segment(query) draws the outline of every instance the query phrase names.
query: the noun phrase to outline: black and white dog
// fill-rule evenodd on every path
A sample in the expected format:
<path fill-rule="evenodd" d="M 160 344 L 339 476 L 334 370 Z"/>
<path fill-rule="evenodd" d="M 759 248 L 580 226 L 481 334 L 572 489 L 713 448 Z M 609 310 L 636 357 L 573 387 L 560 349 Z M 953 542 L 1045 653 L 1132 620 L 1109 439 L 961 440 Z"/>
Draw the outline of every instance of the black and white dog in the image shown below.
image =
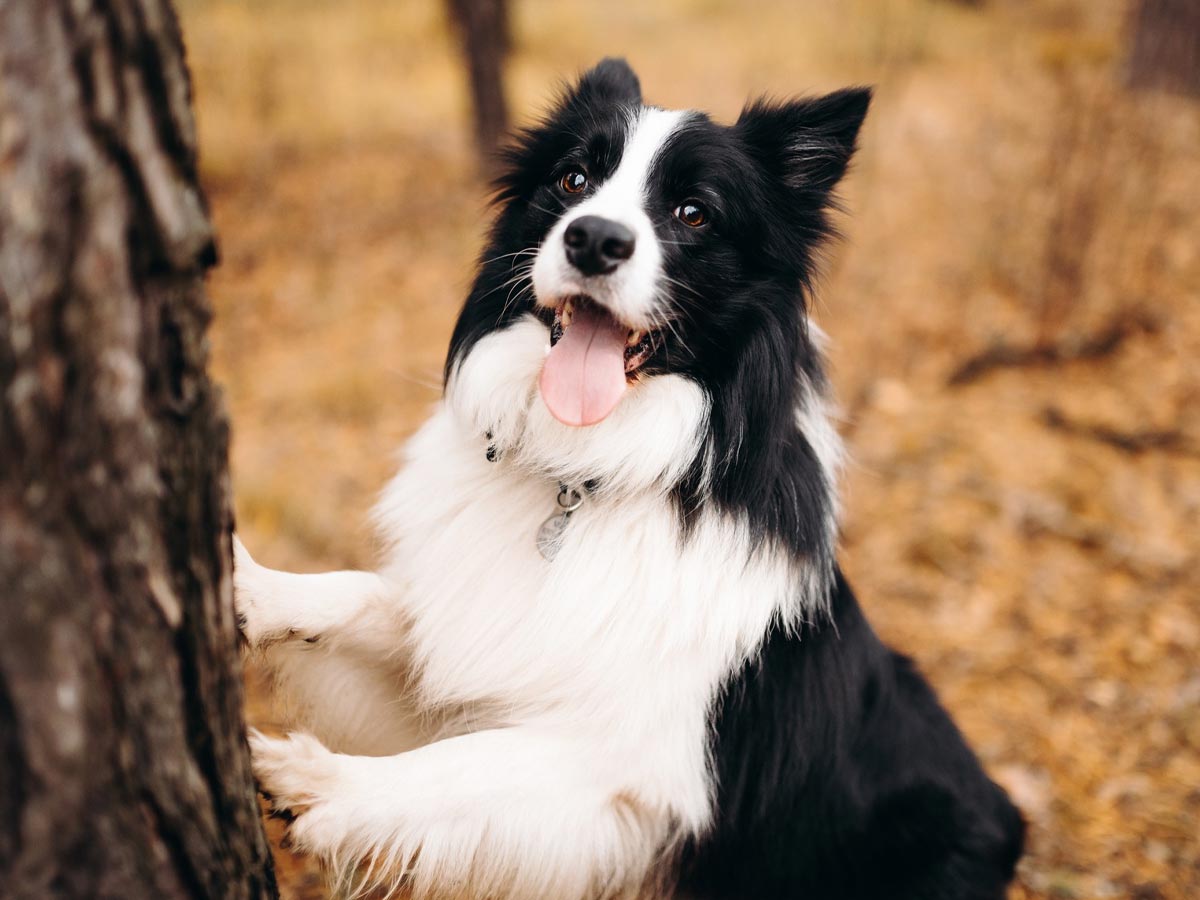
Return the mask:
<path fill-rule="evenodd" d="M 237 545 L 236 597 L 248 642 L 264 652 L 300 732 L 283 739 L 251 736 L 256 773 L 275 806 L 296 816 L 289 829 L 294 846 L 325 859 L 344 893 L 398 889 L 419 897 L 581 900 L 660 897 L 831 900 L 995 900 L 1003 896 L 1023 844 L 1023 820 L 1001 789 L 991 782 L 915 667 L 875 637 L 836 563 L 840 442 L 832 422 L 818 334 L 805 315 L 815 256 L 830 230 L 831 193 L 847 168 L 870 97 L 864 88 L 789 103 L 755 102 L 731 125 L 642 104 L 638 79 L 624 62 L 608 59 L 584 75 L 545 121 L 520 135 L 500 185 L 498 219 L 450 343 L 444 400 L 407 447 L 404 464 L 377 507 L 387 557 L 379 571 L 296 576 L 260 567 Z"/>

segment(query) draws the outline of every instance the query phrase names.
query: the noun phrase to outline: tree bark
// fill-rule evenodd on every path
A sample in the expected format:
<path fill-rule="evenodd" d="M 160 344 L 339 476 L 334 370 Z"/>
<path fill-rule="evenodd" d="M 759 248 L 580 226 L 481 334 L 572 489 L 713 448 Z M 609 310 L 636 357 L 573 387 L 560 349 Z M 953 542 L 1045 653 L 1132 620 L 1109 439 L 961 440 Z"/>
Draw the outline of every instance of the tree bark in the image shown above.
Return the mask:
<path fill-rule="evenodd" d="M 471 91 L 475 140 L 485 167 L 491 168 L 494 162 L 494 153 L 508 126 L 508 113 L 503 84 L 503 71 L 511 40 L 506 0 L 447 0 L 450 14 L 460 39 Z"/>
<path fill-rule="evenodd" d="M 231 512 L 227 467 L 228 427 L 218 392 L 206 373 L 209 308 L 203 289 L 204 272 L 216 261 L 213 237 L 198 182 L 189 84 L 178 25 L 166 0 L 0 0 L 0 896 L 19 898 L 266 898 L 277 894 L 257 805 L 244 735 L 240 671 L 231 594 Z"/>
<path fill-rule="evenodd" d="M 1196 0 L 1138 0 L 1129 31 L 1129 52 L 1127 73 L 1130 86 L 1137 88 L 1157 88 L 1195 96 L 1200 95 L 1200 2 Z"/>

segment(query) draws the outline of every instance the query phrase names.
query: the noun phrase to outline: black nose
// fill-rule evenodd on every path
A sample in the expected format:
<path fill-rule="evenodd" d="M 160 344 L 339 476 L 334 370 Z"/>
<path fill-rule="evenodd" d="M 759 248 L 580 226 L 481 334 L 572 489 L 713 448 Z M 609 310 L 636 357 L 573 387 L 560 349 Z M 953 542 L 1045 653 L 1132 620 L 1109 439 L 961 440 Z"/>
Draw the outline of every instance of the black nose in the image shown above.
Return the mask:
<path fill-rule="evenodd" d="M 631 258 L 635 247 L 635 235 L 629 228 L 617 222 L 599 216 L 587 215 L 575 219 L 564 232 L 565 253 L 569 262 L 582 273 L 589 276 L 612 273 L 622 261 Z"/>

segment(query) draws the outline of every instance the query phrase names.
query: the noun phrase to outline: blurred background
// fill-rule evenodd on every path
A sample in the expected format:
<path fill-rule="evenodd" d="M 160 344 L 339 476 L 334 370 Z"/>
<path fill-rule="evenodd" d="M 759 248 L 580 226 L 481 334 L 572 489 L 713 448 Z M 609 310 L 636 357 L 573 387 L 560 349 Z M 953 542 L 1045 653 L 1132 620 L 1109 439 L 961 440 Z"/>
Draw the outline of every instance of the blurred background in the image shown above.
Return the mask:
<path fill-rule="evenodd" d="M 180 5 L 196 91 L 203 173 L 221 240 L 222 262 L 212 279 L 214 362 L 234 419 L 233 471 L 239 530 L 258 559 L 298 571 L 371 564 L 375 548 L 366 513 L 395 464 L 395 451 L 438 398 L 444 349 L 489 217 L 487 167 L 477 151 L 504 125 L 531 122 L 562 83 L 606 54 L 627 55 L 655 105 L 702 108 L 729 122 L 750 95 L 808 93 L 868 82 L 878 91 L 845 189 L 844 240 L 831 250 L 814 315 L 832 338 L 831 363 L 852 460 L 845 479 L 844 565 L 882 636 L 918 659 L 995 777 L 1012 792 L 1032 824 L 1015 898 L 1194 898 L 1200 895 L 1200 178 L 1200 4 L 1193 0 L 804 0 L 663 0 L 653 3 L 582 0 L 182 0 Z M 313 868 L 278 851 L 286 896 L 323 897 Z M 252 717 L 270 719 L 261 690 L 252 689 Z"/>

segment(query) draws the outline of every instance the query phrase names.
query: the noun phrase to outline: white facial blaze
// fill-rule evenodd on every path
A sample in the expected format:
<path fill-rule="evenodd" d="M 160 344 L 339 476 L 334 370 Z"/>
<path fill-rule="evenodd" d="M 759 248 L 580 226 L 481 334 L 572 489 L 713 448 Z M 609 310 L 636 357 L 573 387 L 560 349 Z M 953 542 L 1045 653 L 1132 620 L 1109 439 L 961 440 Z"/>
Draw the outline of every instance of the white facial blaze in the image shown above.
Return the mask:
<path fill-rule="evenodd" d="M 574 294 L 587 294 L 606 306 L 617 318 L 634 328 L 649 329 L 655 325 L 654 306 L 661 276 L 662 254 L 647 207 L 647 184 L 650 173 L 663 146 L 687 118 L 688 112 L 642 108 L 630 117 L 629 129 L 621 160 L 616 170 L 593 195 L 567 211 L 549 232 L 539 251 L 533 270 L 533 284 L 539 303 L 553 307 L 564 297 Z M 584 215 L 596 215 L 619 223 L 631 229 L 636 237 L 634 254 L 609 275 L 585 276 L 570 264 L 566 256 L 563 235 L 570 223 Z"/>

